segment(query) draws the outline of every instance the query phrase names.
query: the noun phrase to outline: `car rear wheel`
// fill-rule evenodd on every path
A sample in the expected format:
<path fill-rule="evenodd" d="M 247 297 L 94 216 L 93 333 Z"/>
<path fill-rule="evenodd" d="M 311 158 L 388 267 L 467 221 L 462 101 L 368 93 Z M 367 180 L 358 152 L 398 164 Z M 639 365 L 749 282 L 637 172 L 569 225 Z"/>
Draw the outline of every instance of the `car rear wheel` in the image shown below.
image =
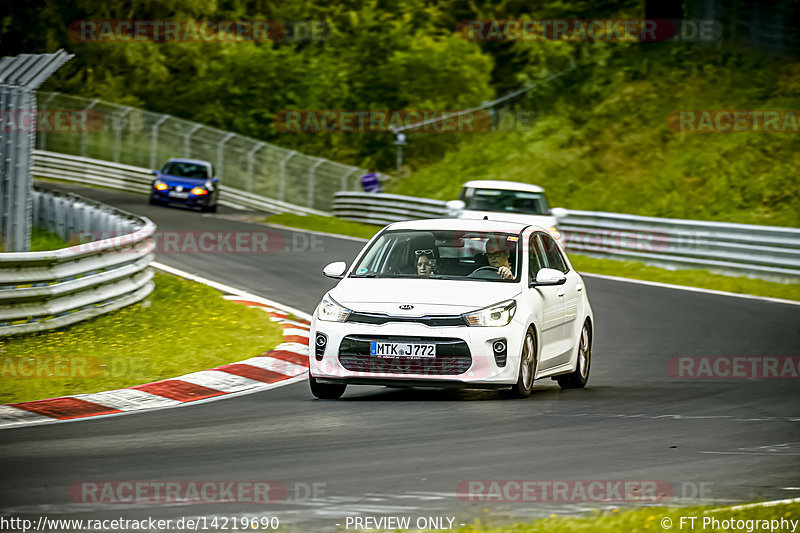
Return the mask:
<path fill-rule="evenodd" d="M 531 396 L 537 366 L 536 339 L 533 329 L 529 328 L 524 338 L 517 383 L 509 390 L 500 391 L 502 396 L 510 398 L 527 398 Z"/>
<path fill-rule="evenodd" d="M 326 384 L 320 383 L 313 377 L 309 376 L 309 383 L 312 394 L 319 399 L 338 399 L 344 394 L 347 384 Z"/>
<path fill-rule="evenodd" d="M 592 339 L 590 326 L 588 320 L 583 325 L 578 343 L 578 356 L 575 370 L 573 372 L 556 377 L 561 389 L 584 388 L 588 380 L 589 372 L 591 364 L 591 351 Z"/>

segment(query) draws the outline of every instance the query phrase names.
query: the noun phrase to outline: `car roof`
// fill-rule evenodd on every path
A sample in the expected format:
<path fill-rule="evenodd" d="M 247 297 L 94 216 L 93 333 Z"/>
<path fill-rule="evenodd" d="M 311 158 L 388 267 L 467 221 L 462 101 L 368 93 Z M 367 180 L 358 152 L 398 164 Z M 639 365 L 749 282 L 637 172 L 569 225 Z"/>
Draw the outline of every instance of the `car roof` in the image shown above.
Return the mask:
<path fill-rule="evenodd" d="M 167 161 L 170 162 L 179 162 L 192 163 L 206 166 L 211 167 L 211 163 L 207 161 L 201 160 L 192 159 L 184 158 L 171 158 Z"/>
<path fill-rule="evenodd" d="M 473 180 L 464 183 L 463 187 L 468 188 L 491 189 L 514 190 L 533 192 L 544 192 L 543 188 L 536 185 L 512 181 L 496 180 Z"/>
<path fill-rule="evenodd" d="M 397 222 L 388 225 L 386 229 L 393 230 L 440 230 L 463 231 L 513 233 L 518 234 L 525 228 L 532 225 L 530 224 L 517 222 L 493 220 L 481 220 L 446 218 L 438 219 L 426 219 Z"/>

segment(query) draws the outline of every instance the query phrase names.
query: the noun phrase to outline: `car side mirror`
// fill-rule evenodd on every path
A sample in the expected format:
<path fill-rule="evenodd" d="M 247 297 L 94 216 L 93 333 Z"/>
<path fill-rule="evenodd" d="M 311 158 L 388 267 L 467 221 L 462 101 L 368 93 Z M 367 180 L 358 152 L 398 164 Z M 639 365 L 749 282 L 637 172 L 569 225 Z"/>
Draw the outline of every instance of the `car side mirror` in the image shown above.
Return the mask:
<path fill-rule="evenodd" d="M 449 216 L 453 217 L 457 217 L 466 207 L 465 201 L 459 200 L 452 200 L 445 203 L 445 205 Z"/>
<path fill-rule="evenodd" d="M 555 208 L 550 209 L 550 214 L 555 217 L 558 218 L 562 218 L 567 216 L 568 214 L 568 210 L 564 208 L 559 207 L 555 207 Z"/>
<path fill-rule="evenodd" d="M 537 273 L 536 278 L 531 280 L 531 287 L 538 286 L 544 286 L 561 285 L 566 283 L 566 275 L 562 272 L 558 270 L 547 268 L 542 268 Z"/>
<path fill-rule="evenodd" d="M 347 269 L 347 264 L 344 262 L 333 262 L 324 267 L 323 274 L 327 277 L 337 279 L 342 279 Z"/>
<path fill-rule="evenodd" d="M 152 175 L 157 176 L 159 173 L 159 171 L 157 170 L 152 170 L 151 173 Z"/>

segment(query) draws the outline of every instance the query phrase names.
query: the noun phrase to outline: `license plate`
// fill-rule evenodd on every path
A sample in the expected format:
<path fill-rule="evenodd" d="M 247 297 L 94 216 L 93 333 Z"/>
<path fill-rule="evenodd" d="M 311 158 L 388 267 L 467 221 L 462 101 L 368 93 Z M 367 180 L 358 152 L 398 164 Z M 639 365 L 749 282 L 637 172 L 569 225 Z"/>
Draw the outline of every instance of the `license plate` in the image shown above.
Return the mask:
<path fill-rule="evenodd" d="M 435 344 L 402 343 L 370 342 L 370 355 L 385 358 L 407 357 L 418 358 L 435 358 Z"/>
<path fill-rule="evenodd" d="M 187 192 L 180 192 L 170 191 L 169 193 L 169 197 L 175 198 L 179 198 L 184 199 L 189 197 L 189 193 Z"/>

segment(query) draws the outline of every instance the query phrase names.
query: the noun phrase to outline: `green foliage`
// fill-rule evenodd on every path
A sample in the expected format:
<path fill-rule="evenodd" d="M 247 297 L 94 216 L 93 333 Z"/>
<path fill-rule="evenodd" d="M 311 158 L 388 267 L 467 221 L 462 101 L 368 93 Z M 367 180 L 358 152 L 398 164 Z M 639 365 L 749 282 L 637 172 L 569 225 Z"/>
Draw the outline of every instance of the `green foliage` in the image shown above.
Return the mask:
<path fill-rule="evenodd" d="M 539 118 L 531 128 L 523 131 L 497 131 L 474 136 L 436 163 L 420 169 L 411 176 L 393 184 L 391 192 L 444 199 L 455 198 L 463 182 L 469 179 L 505 179 L 537 184 L 547 188 L 551 205 L 578 209 L 628 213 L 654 216 L 800 227 L 800 138 L 794 133 L 679 133 L 668 128 L 667 119 L 672 111 L 713 109 L 760 110 L 795 109 L 800 101 L 800 62 L 740 53 L 714 51 L 678 45 L 668 48 L 610 53 L 603 64 L 581 66 L 581 74 L 588 81 L 571 85 L 545 110 L 538 110 Z"/>

